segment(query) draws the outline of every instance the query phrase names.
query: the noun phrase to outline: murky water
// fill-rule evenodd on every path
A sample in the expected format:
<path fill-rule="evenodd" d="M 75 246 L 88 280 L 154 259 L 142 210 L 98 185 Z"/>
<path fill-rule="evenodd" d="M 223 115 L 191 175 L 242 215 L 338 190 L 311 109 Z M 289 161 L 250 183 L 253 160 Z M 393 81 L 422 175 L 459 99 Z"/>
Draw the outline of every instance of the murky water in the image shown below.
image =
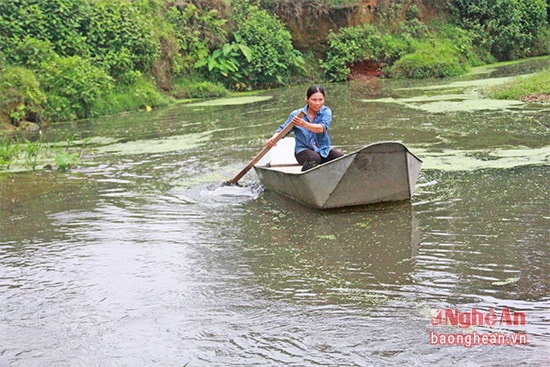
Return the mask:
<path fill-rule="evenodd" d="M 327 85 L 327 103 L 334 108 L 333 142 L 347 153 L 377 140 L 401 140 L 425 162 L 413 201 L 320 212 L 261 190 L 252 171 L 243 178 L 241 187 L 221 186 L 250 160 L 290 110 L 302 104 L 305 87 L 274 90 L 230 104 L 185 106 L 50 127 L 46 139 L 72 136 L 87 143 L 80 167 L 64 172 L 45 171 L 4 175 L 0 180 L 0 366 L 322 366 L 539 366 L 550 364 L 549 234 L 550 230 L 550 107 L 479 100 L 471 90 L 501 78 L 547 66 L 549 59 L 500 68 L 451 81 L 418 82 L 407 84 L 388 81 Z M 525 322 L 508 323 L 444 326 L 431 324 L 439 309 L 489 313 L 491 307 L 501 317 L 509 311 L 525 315 Z M 433 334 L 526 335 L 526 345 L 479 345 L 471 347 L 430 344 Z"/>

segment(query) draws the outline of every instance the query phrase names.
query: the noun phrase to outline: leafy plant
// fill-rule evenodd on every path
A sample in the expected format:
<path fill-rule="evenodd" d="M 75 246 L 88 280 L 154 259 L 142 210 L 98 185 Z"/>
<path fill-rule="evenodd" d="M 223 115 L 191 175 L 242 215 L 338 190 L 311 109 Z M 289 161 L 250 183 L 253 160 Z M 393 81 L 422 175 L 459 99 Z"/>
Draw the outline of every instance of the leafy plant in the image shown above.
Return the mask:
<path fill-rule="evenodd" d="M 26 166 L 30 168 L 34 171 L 36 168 L 39 154 L 41 150 L 41 145 L 39 141 L 35 141 L 35 142 L 27 140 L 25 140 L 25 144 L 24 149 Z"/>
<path fill-rule="evenodd" d="M 59 151 L 56 155 L 55 160 L 56 166 L 57 166 L 59 170 L 64 171 L 66 170 L 79 161 L 79 154 L 75 153 L 71 153 L 67 151 Z"/>
<path fill-rule="evenodd" d="M 18 156 L 20 149 L 20 144 L 8 141 L 0 141 L 0 168 L 9 168 L 14 159 Z"/>
<path fill-rule="evenodd" d="M 16 124 L 24 118 L 26 114 L 26 108 L 24 104 L 19 104 L 15 106 L 15 107 L 9 114 L 10 119 L 14 122 L 16 122 Z"/>
<path fill-rule="evenodd" d="M 46 101 L 46 96 L 41 90 L 37 79 L 32 71 L 22 67 L 7 67 L 0 72 L 0 119 L 7 117 L 12 123 L 16 125 L 24 119 L 32 121 L 38 121 L 42 112 L 42 104 Z"/>
<path fill-rule="evenodd" d="M 208 57 L 211 51 L 221 47 L 227 40 L 227 33 L 224 27 L 226 20 L 221 18 L 216 10 L 212 10 L 202 11 L 193 4 L 187 4 L 182 8 L 172 7 L 167 12 L 165 18 L 171 26 L 176 40 L 179 58 L 175 59 L 174 72 L 178 75 L 182 75 L 191 73 L 197 62 Z"/>
<path fill-rule="evenodd" d="M 235 42 L 224 44 L 222 48 L 214 51 L 209 56 L 198 61 L 194 66 L 199 69 L 202 68 L 208 69 L 208 73 L 218 74 L 220 80 L 225 82 L 228 85 L 235 85 L 244 84 L 245 75 L 242 69 L 240 60 L 244 57 L 247 62 L 252 62 L 252 52 L 250 48 L 244 44 Z"/>
<path fill-rule="evenodd" d="M 75 146 L 73 138 L 68 139 L 66 144 L 57 144 L 47 143 L 42 140 L 42 135 L 39 139 L 32 141 L 27 139 L 23 139 L 23 143 L 19 143 L 19 138 L 11 139 L 4 138 L 0 140 L 0 169 L 9 169 L 12 162 L 22 161 L 23 166 L 34 171 L 37 168 L 39 160 L 45 162 L 54 160 L 58 170 L 64 171 L 70 168 L 78 162 L 80 158 L 80 153 L 74 150 Z M 52 167 L 52 164 L 45 164 L 45 167 Z M 87 145 L 86 138 L 82 145 Z"/>
<path fill-rule="evenodd" d="M 548 34 L 547 9 L 548 3 L 544 0 L 519 0 L 481 1 L 473 2 L 469 0 L 453 0 L 453 9 L 461 27 L 472 31 L 476 35 L 475 43 L 483 49 L 489 50 L 491 54 L 499 60 L 510 60 L 537 54 L 542 51 L 534 48 L 540 39 Z"/>
<path fill-rule="evenodd" d="M 37 40 L 49 42 L 54 52 L 62 56 L 77 55 L 87 55 L 88 45 L 82 31 L 82 25 L 87 23 L 89 6 L 87 0 L 51 0 L 47 1 L 25 0 L 17 1 L 0 1 L 0 44 L 3 49 L 10 50 L 21 40 L 32 38 Z"/>
<path fill-rule="evenodd" d="M 21 39 L 17 39 L 10 45 L 11 47 L 7 53 L 7 59 L 10 64 L 23 66 L 29 68 L 37 68 L 43 62 L 51 61 L 57 55 L 54 50 L 52 44 L 47 40 L 41 40 L 30 36 L 26 36 Z"/>
<path fill-rule="evenodd" d="M 238 44 L 244 44 L 251 50 L 249 60 L 243 53 L 240 62 L 242 72 L 246 77 L 246 84 L 254 87 L 278 85 L 284 85 L 289 81 L 293 73 L 301 73 L 303 69 L 304 59 L 301 53 L 293 47 L 291 34 L 280 20 L 254 5 L 250 5 L 248 2 L 240 0 L 234 3 L 236 9 L 234 18 L 238 29 L 235 33 L 235 39 Z"/>
<path fill-rule="evenodd" d="M 158 38 L 154 36 L 153 28 L 148 18 L 142 14 L 130 2 L 99 0 L 95 0 L 90 10 L 90 14 L 83 32 L 86 36 L 86 41 L 90 48 L 92 59 L 101 64 L 115 78 L 130 70 L 138 70 L 146 73 L 160 53 L 160 44 Z"/>

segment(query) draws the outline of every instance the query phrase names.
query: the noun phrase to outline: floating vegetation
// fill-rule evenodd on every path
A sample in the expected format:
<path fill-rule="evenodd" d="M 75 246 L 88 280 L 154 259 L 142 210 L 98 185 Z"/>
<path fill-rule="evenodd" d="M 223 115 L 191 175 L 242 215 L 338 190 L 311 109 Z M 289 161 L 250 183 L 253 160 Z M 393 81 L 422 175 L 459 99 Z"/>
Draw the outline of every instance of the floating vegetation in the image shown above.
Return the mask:
<path fill-rule="evenodd" d="M 357 226 L 361 228 L 367 228 L 372 224 L 372 220 L 370 219 L 369 219 L 365 220 L 366 221 L 356 223 Z"/>
<path fill-rule="evenodd" d="M 369 99 L 362 100 L 363 102 L 394 103 L 402 105 L 412 109 L 421 110 L 429 113 L 466 112 L 497 110 L 504 110 L 525 105 L 525 102 L 518 100 L 509 100 L 493 99 L 487 98 L 483 91 L 488 88 L 505 84 L 513 81 L 530 77 L 532 74 L 511 77 L 491 78 L 452 82 L 448 83 L 429 86 L 411 87 L 398 89 L 403 91 L 418 90 L 423 90 L 426 94 L 420 96 L 400 98 L 391 98 Z M 428 95 L 430 91 L 432 94 Z"/>
<path fill-rule="evenodd" d="M 317 235 L 316 237 L 320 239 L 331 240 L 336 240 L 336 236 L 334 235 Z"/>
<path fill-rule="evenodd" d="M 387 296 L 367 291 L 368 290 L 353 288 L 333 288 L 327 290 L 331 293 L 329 293 L 329 298 L 332 302 L 341 303 L 350 303 L 359 305 L 363 307 L 369 307 L 378 306 L 386 303 L 390 300 Z"/>
<path fill-rule="evenodd" d="M 426 95 L 408 98 L 387 98 L 363 100 L 363 102 L 394 103 L 402 105 L 412 109 L 420 110 L 431 113 L 461 112 L 459 111 L 469 112 L 485 110 L 501 110 L 524 105 L 525 103 L 521 101 L 509 100 L 500 100 L 483 98 L 480 94 L 475 91 L 469 91 L 462 94 L 455 94 L 457 93 L 434 95 L 430 96 Z"/>
<path fill-rule="evenodd" d="M 203 133 L 190 134 L 154 139 L 123 142 L 101 146 L 95 149 L 96 152 L 100 153 L 113 153 L 133 155 L 136 154 L 145 154 L 164 153 L 176 151 L 181 151 L 194 149 L 201 146 L 210 139 L 211 132 L 201 132 Z"/>
<path fill-rule="evenodd" d="M 550 161 L 550 146 L 539 148 L 513 147 L 508 148 L 494 149 L 490 151 L 484 150 L 462 150 L 446 149 L 441 152 L 434 152 L 431 148 L 414 147 L 414 152 L 423 158 L 423 169 L 434 169 L 448 171 L 469 171 L 478 169 L 495 168 L 511 168 L 528 165 L 548 164 Z"/>
<path fill-rule="evenodd" d="M 501 286 L 512 284 L 513 284 L 519 281 L 520 278 L 518 277 L 511 277 L 501 281 L 491 282 L 492 285 Z"/>
<path fill-rule="evenodd" d="M 186 104 L 186 106 L 199 106 L 203 107 L 208 106 L 222 106 L 239 105 L 255 103 L 264 101 L 268 100 L 272 98 L 272 96 L 245 96 L 241 97 L 237 97 L 223 98 L 200 102 Z"/>

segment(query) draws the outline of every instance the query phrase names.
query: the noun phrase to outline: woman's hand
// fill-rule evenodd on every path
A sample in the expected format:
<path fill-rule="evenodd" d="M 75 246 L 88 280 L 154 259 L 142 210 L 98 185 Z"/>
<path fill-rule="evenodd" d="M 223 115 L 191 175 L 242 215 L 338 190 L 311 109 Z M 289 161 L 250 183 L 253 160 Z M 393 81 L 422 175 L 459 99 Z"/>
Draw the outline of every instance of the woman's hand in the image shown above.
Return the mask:
<path fill-rule="evenodd" d="M 274 139 L 277 134 L 274 134 L 273 136 L 266 141 L 266 146 L 270 148 L 271 148 L 276 145 L 274 141 Z"/>
<path fill-rule="evenodd" d="M 308 123 L 303 119 L 297 116 L 296 116 L 292 118 L 291 122 L 294 126 L 305 127 Z"/>

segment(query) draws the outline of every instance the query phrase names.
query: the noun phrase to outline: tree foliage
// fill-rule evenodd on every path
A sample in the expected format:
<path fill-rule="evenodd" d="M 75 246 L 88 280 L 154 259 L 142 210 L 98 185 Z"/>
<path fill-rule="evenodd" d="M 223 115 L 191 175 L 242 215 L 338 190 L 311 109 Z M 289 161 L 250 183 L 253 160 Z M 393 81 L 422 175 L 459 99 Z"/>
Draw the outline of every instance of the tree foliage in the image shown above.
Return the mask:
<path fill-rule="evenodd" d="M 482 0 L 478 1 L 462 0 L 454 0 L 453 5 L 459 25 L 477 35 L 475 43 L 484 49 L 489 50 L 492 55 L 499 60 L 512 60 L 537 54 L 536 46 L 541 37 L 546 38 L 548 34 L 547 11 L 547 4 L 545 0 Z M 548 44 L 548 38 L 544 43 Z"/>
<path fill-rule="evenodd" d="M 88 23 L 90 16 L 90 6 L 86 0 L 51 0 L 47 1 L 35 0 L 19 0 L 17 1 L 0 1 L 0 46 L 8 55 L 13 45 L 22 39 L 31 38 L 50 43 L 54 52 L 61 56 L 67 56 L 76 55 L 87 56 L 90 49 L 83 31 L 83 26 Z"/>
<path fill-rule="evenodd" d="M 227 32 L 225 26 L 227 19 L 222 19 L 217 10 L 213 9 L 200 10 L 198 7 L 192 4 L 188 4 L 182 9 L 175 7 L 169 8 L 163 18 L 169 23 L 177 44 L 178 61 L 174 63 L 174 71 L 176 76 L 181 75 L 192 74 L 196 63 L 206 59 L 211 55 L 212 51 L 222 46 L 227 40 Z"/>
<path fill-rule="evenodd" d="M 46 99 L 45 94 L 40 90 L 38 81 L 34 74 L 28 69 L 21 67 L 6 67 L 0 74 L 0 109 L 0 119 L 9 119 L 11 123 L 17 125 L 24 119 L 30 121 L 37 122 L 39 116 L 42 110 L 42 105 Z"/>
<path fill-rule="evenodd" d="M 93 61 L 101 66 L 116 78 L 127 72 L 135 70 L 143 72 L 148 72 L 154 60 L 159 56 L 160 50 L 159 40 L 155 37 L 150 20 L 129 3 L 117 1 L 101 0 L 94 3 L 89 12 L 89 17 L 83 30 L 87 43 L 90 47 L 90 55 Z"/>
<path fill-rule="evenodd" d="M 293 47 L 291 34 L 280 20 L 254 5 L 250 5 L 245 1 L 239 1 L 236 5 L 235 20 L 237 27 L 234 37 L 238 43 L 246 45 L 250 50 L 250 57 L 243 53 L 240 62 L 245 79 L 243 82 L 254 87 L 261 87 L 287 84 L 290 80 L 292 74 L 301 72 L 304 62 L 302 54 Z"/>

